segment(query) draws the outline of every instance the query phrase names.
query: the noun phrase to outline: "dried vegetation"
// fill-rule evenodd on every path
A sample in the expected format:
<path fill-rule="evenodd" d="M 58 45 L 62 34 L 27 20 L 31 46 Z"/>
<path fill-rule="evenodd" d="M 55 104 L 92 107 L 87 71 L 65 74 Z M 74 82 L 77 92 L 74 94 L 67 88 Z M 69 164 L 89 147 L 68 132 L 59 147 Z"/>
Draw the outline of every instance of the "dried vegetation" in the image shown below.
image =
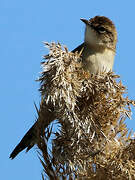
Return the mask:
<path fill-rule="evenodd" d="M 125 122 L 125 118 L 130 118 L 131 112 L 131 105 L 135 105 L 135 101 L 129 100 L 126 96 L 126 89 L 119 80 L 119 76 L 112 72 L 92 75 L 82 69 L 81 58 L 80 54 L 69 52 L 65 47 L 63 48 L 60 44 L 50 43 L 46 43 L 46 45 L 50 51 L 49 55 L 45 56 L 45 60 L 42 63 L 42 73 L 39 79 L 41 85 L 40 89 L 42 100 L 38 114 L 38 119 L 41 119 L 41 122 L 49 123 L 46 117 L 53 116 L 57 120 L 61 127 L 58 131 L 54 133 L 52 128 L 46 128 L 44 132 L 40 133 L 38 143 L 40 161 L 43 166 L 44 172 L 42 175 L 42 179 L 50 178 L 51 179 L 84 179 L 101 180 L 108 179 L 106 180 L 115 179 L 119 180 L 131 179 L 135 179 L 135 141 L 131 132 L 128 132 Z M 48 151 L 48 141 L 52 134 L 55 134 L 55 138 L 52 141 L 52 145 L 51 152 Z"/>

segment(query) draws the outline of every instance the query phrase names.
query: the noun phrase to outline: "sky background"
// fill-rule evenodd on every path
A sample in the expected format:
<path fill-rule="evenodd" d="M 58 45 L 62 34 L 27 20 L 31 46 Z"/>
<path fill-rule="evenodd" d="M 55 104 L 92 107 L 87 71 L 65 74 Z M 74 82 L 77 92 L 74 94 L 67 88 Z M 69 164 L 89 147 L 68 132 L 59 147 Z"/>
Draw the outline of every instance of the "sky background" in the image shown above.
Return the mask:
<path fill-rule="evenodd" d="M 61 0 L 40 0 L 36 1 L 32 0 L 25 0 L 21 1 L 15 0 L 1 0 L 0 3 L 0 77 L 1 86 L 0 95 L 1 106 L 0 111 L 1 115 L 0 136 L 0 159 L 1 163 L 0 168 L 0 179 L 7 180 L 40 180 L 41 176 L 42 168 L 36 153 L 36 148 L 32 148 L 26 155 L 24 151 L 17 156 L 15 160 L 10 160 L 9 156 L 11 152 L 26 132 L 32 125 L 35 121 L 36 111 L 34 107 L 34 101 L 39 105 L 40 95 L 38 91 L 39 85 L 34 79 L 37 79 L 41 70 L 40 63 L 42 60 L 42 56 L 48 52 L 44 47 L 43 41 L 53 42 L 52 41 L 59 42 L 67 46 L 69 50 L 73 49 L 83 41 L 84 25 L 80 20 L 80 18 L 90 18 L 96 15 L 103 15 L 108 17 L 115 23 L 118 33 L 118 37 L 117 52 L 115 60 L 114 71 L 121 76 L 122 83 L 128 88 L 128 95 L 131 99 L 135 99 L 135 60 L 134 56 L 135 50 L 135 0 L 126 1 L 118 0 L 107 1 L 109 0 L 96 1 L 86 0 L 82 1 L 76 0 L 69 0 L 65 1 Z M 135 110 L 133 110 L 133 119 L 128 121 L 128 127 L 135 129 Z"/>

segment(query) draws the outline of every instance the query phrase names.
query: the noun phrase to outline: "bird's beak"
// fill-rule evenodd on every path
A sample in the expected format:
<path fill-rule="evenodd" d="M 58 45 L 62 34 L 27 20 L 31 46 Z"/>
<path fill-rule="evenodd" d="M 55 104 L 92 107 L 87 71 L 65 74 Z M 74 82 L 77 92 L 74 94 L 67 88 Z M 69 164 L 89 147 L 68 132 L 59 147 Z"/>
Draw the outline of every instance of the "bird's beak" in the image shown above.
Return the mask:
<path fill-rule="evenodd" d="M 85 19 L 81 18 L 80 20 L 86 24 L 87 26 L 89 23 L 89 21 Z"/>

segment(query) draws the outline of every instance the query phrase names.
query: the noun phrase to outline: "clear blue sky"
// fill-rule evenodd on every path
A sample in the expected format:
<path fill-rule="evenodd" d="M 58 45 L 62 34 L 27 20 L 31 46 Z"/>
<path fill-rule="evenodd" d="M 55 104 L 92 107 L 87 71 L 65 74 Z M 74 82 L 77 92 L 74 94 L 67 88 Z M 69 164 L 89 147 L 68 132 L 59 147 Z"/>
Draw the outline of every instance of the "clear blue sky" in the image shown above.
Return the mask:
<path fill-rule="evenodd" d="M 38 90 L 39 85 L 35 80 L 39 75 L 40 70 L 41 72 L 40 64 L 43 55 L 47 53 L 47 51 L 43 46 L 43 41 L 58 41 L 67 46 L 71 50 L 83 41 L 84 25 L 80 20 L 80 18 L 89 18 L 98 15 L 103 15 L 112 19 L 116 26 L 118 33 L 118 38 L 117 53 L 115 61 L 114 71 L 121 76 L 122 81 L 128 88 L 128 96 L 135 99 L 135 59 L 134 55 L 135 51 L 135 21 L 134 17 L 135 9 L 135 1 L 133 0 L 128 1 L 116 0 L 109 1 L 105 0 L 100 1 L 98 0 L 93 1 L 87 0 L 82 1 L 76 0 L 69 0 L 65 1 L 61 0 L 40 0 L 36 1 L 32 0 L 25 0 L 21 1 L 15 0 L 0 0 L 0 57 L 1 61 L 0 70 L 1 92 L 0 94 L 1 106 L 0 110 L 1 114 L 0 139 L 1 139 L 0 158 L 1 163 L 0 174 L 0 179 L 7 180 L 37 180 L 41 179 L 42 168 L 37 157 L 35 148 L 26 154 L 23 152 L 14 160 L 9 160 L 9 155 L 15 146 L 34 122 L 36 113 L 33 102 L 39 103 L 40 97 Z M 133 112 L 133 120 L 128 121 L 128 128 L 135 128 L 135 109 Z"/>

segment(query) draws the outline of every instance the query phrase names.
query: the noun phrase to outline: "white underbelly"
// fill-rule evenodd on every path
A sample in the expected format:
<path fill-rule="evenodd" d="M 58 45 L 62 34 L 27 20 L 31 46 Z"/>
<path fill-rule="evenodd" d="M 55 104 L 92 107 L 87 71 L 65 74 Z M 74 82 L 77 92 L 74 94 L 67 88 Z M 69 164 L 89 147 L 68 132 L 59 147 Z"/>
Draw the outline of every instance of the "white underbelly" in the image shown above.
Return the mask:
<path fill-rule="evenodd" d="M 83 66 L 84 70 L 88 71 L 93 74 L 100 73 L 105 71 L 106 72 L 112 71 L 114 60 L 114 53 L 113 55 L 111 51 L 111 54 L 110 54 L 106 52 L 102 53 L 91 54 L 87 55 L 86 57 L 84 52 L 83 61 Z"/>

